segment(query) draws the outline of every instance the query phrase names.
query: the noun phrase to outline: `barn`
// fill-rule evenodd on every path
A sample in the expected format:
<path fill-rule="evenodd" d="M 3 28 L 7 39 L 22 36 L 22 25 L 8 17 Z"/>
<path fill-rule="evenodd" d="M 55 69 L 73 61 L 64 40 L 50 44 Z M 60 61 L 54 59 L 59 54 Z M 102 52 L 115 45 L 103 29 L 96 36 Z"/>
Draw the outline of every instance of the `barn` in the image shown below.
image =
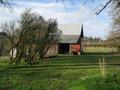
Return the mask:
<path fill-rule="evenodd" d="M 58 43 L 58 54 L 66 54 L 75 53 L 76 52 L 77 53 L 78 52 L 79 54 L 80 50 L 80 43 L 78 43 L 79 37 L 79 35 L 63 35 L 62 34 L 60 43 Z"/>
<path fill-rule="evenodd" d="M 57 43 L 51 46 L 48 51 L 46 55 L 47 56 L 54 56 L 58 54 L 71 54 L 78 55 L 82 54 L 83 50 L 83 41 L 84 37 L 83 32 L 83 25 L 81 29 L 80 35 L 63 35 L 60 37 L 60 41 Z"/>

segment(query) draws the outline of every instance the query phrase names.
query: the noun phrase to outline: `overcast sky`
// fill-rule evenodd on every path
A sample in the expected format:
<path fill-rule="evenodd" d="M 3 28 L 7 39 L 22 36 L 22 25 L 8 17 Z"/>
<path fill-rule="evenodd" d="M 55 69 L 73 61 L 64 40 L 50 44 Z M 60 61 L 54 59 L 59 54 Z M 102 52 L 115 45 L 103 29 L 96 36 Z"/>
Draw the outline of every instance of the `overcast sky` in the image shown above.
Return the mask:
<path fill-rule="evenodd" d="M 46 19 L 53 18 L 57 19 L 59 26 L 60 29 L 62 30 L 63 34 L 75 35 L 80 34 L 80 30 L 82 23 L 84 27 L 84 32 L 85 36 L 100 37 L 104 39 L 107 35 L 110 27 L 110 18 L 108 12 L 108 10 L 103 11 L 100 15 L 95 15 L 96 8 L 101 8 L 100 4 L 105 4 L 103 3 L 107 0 L 96 0 L 96 2 L 92 3 L 87 3 L 81 2 L 77 0 L 72 0 L 75 1 L 73 5 L 71 2 L 67 2 L 71 0 L 67 0 L 64 4 L 60 2 L 56 2 L 56 0 L 13 0 L 11 3 L 13 10 L 12 14 L 8 9 L 3 7 L 4 6 L 0 6 L 0 23 L 3 23 L 10 20 L 14 20 L 19 19 L 20 15 L 26 7 L 27 8 L 31 8 L 33 12 L 34 11 L 40 14 Z"/>

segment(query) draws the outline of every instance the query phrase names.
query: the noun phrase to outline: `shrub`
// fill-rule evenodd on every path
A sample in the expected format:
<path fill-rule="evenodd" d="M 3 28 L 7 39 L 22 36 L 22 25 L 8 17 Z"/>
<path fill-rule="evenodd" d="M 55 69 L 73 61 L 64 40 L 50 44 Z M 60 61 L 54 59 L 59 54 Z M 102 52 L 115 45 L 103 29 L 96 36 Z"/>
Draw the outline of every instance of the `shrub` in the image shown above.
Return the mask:
<path fill-rule="evenodd" d="M 116 74 L 111 74 L 113 75 L 109 74 L 105 77 L 107 78 L 96 77 L 94 78 L 90 78 L 86 79 L 86 89 L 89 90 L 120 90 L 120 77 Z"/>
<path fill-rule="evenodd" d="M 28 84 L 23 81 L 22 80 L 20 77 L 7 76 L 9 77 L 2 78 L 0 82 L 0 90 L 30 90 L 30 88 Z"/>

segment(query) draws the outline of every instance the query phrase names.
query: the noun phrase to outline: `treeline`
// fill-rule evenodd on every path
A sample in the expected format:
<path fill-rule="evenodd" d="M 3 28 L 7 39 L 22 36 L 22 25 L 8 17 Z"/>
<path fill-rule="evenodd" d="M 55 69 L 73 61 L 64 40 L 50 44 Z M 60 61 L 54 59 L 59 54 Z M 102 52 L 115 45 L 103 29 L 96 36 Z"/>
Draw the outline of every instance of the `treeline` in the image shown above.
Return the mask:
<path fill-rule="evenodd" d="M 87 46 L 106 46 L 106 44 L 104 40 L 99 37 L 93 37 L 89 36 L 91 37 L 84 37 L 84 45 Z"/>

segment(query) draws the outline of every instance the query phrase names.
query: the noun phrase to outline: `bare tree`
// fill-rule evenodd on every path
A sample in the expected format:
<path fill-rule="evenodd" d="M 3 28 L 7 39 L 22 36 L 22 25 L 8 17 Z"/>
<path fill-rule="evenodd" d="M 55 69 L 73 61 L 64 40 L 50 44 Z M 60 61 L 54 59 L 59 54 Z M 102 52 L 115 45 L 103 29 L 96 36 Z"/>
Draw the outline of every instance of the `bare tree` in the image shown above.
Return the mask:
<path fill-rule="evenodd" d="M 44 57 L 51 45 L 58 42 L 61 34 L 61 32 L 58 28 L 58 24 L 57 24 L 56 20 L 52 19 L 48 20 L 49 21 L 46 20 L 40 15 L 36 13 L 32 13 L 31 10 L 27 9 L 22 14 L 20 19 L 18 23 L 16 22 L 11 23 L 6 23 L 2 25 L 2 29 L 6 34 L 7 37 L 11 44 L 11 49 L 12 49 L 16 48 L 17 52 L 16 57 L 11 59 L 11 63 L 14 63 L 19 64 L 21 61 L 23 57 L 27 63 L 32 64 L 36 62 L 37 53 L 39 57 L 42 58 Z"/>
<path fill-rule="evenodd" d="M 43 58 L 46 54 L 48 50 L 51 46 L 52 45 L 58 42 L 59 40 L 60 34 L 61 36 L 61 32 L 58 28 L 58 25 L 56 21 L 57 20 L 51 19 L 49 20 L 48 20 L 45 26 L 45 30 L 43 32 L 43 30 L 39 33 L 42 33 L 42 38 L 41 35 L 38 39 L 39 41 L 39 39 L 43 42 L 38 42 L 37 45 L 39 56 L 39 58 Z"/>
<path fill-rule="evenodd" d="M 118 51 L 120 52 L 120 1 L 118 0 L 114 0 L 113 4 L 112 17 L 113 22 L 112 23 L 112 27 L 110 28 L 112 28 L 107 39 L 107 42 L 109 46 L 113 46 L 118 47 Z"/>
<path fill-rule="evenodd" d="M 9 9 L 12 13 L 13 10 L 12 7 L 10 3 L 10 1 L 13 1 L 11 0 L 0 0 L 0 5 L 2 5 Z"/>

